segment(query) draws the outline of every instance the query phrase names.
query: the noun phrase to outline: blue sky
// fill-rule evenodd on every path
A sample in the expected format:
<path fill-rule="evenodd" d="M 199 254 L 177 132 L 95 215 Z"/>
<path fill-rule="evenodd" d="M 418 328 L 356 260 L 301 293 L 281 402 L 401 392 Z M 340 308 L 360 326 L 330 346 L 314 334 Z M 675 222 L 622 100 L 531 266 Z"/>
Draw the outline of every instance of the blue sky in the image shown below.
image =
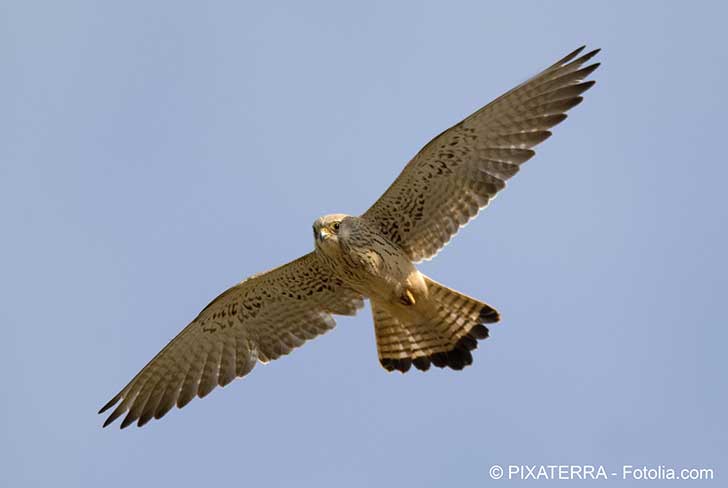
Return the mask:
<path fill-rule="evenodd" d="M 282 486 L 485 485 L 492 464 L 600 464 L 617 471 L 623 464 L 712 467 L 723 479 L 728 473 L 726 262 L 728 243 L 725 152 L 728 70 L 725 6 L 721 3 L 611 2 L 425 3 L 261 2 L 57 2 L 0 2 L 0 182 L 2 367 L 1 486 L 210 486 L 217 484 Z M 420 268 L 439 281 L 495 305 L 503 317 L 468 369 L 388 374 L 378 365 L 369 309 L 292 354 L 141 429 L 101 429 L 97 409 L 112 396 L 213 297 L 242 278 L 294 258 L 312 249 L 310 223 L 325 212 L 364 212 L 429 138 L 583 43 L 603 49 L 595 86 L 502 194 L 435 259 Z"/>

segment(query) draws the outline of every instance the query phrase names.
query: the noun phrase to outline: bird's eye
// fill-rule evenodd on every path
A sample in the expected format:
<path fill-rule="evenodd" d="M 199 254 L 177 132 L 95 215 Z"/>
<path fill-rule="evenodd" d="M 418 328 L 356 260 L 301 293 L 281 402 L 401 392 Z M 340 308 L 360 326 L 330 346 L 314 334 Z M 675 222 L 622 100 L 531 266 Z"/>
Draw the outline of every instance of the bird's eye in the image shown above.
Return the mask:
<path fill-rule="evenodd" d="M 339 222 L 335 222 L 333 225 L 333 228 L 335 232 L 338 232 L 340 227 L 340 223 Z"/>

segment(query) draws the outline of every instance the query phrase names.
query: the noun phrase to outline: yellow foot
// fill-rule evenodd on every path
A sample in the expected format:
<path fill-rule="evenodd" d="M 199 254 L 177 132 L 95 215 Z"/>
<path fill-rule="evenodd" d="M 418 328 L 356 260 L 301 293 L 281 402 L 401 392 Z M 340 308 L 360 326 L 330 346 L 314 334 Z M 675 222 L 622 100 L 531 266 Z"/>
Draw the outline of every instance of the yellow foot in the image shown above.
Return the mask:
<path fill-rule="evenodd" d="M 401 297 L 400 296 L 400 301 L 405 305 L 410 306 L 415 304 L 416 303 L 415 298 L 411 291 L 407 288 Z"/>

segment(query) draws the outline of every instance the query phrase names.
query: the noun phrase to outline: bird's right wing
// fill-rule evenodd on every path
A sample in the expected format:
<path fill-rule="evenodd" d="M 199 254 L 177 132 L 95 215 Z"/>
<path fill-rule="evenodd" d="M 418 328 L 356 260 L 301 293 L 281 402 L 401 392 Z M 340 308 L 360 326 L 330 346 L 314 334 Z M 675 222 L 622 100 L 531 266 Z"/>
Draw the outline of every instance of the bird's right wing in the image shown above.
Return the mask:
<path fill-rule="evenodd" d="M 578 57 L 583 47 L 571 53 L 529 80 L 508 92 L 434 138 L 410 161 L 398 177 L 380 198 L 363 216 L 378 227 L 380 231 L 402 247 L 412 261 L 418 262 L 432 257 L 505 186 L 507 180 L 519 171 L 519 166 L 534 155 L 533 147 L 552 135 L 549 129 L 565 119 L 567 111 L 582 101 L 581 94 L 592 86 L 594 81 L 582 81 L 597 68 L 598 64 L 585 65 L 599 50 Z"/>
<path fill-rule="evenodd" d="M 100 414 L 121 401 L 105 422 L 106 426 L 128 411 L 121 425 L 122 429 L 137 420 L 140 427 L 153 418 L 162 418 L 175 404 L 181 408 L 196 396 L 203 397 L 218 385 L 224 386 L 235 378 L 249 373 L 258 361 L 265 363 L 288 353 L 305 342 L 333 328 L 336 324 L 331 314 L 352 315 L 364 305 L 362 297 L 333 276 L 313 252 L 292 262 L 270 271 L 256 275 L 225 291 L 211 303 L 113 398 L 101 409 Z"/>

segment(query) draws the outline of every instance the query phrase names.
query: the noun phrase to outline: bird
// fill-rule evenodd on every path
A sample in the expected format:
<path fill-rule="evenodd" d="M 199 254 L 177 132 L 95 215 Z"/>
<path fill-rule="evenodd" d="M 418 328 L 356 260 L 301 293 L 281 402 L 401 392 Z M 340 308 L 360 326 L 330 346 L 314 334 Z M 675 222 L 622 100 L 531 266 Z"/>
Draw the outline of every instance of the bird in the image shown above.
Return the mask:
<path fill-rule="evenodd" d="M 250 373 L 257 363 L 267 364 L 335 327 L 334 315 L 354 315 L 368 298 L 371 304 L 379 363 L 388 371 L 428 370 L 432 366 L 460 370 L 473 363 L 472 351 L 490 334 L 488 326 L 501 320 L 498 311 L 486 303 L 449 288 L 418 271 L 416 263 L 433 258 L 459 230 L 479 213 L 534 154 L 533 148 L 551 136 L 551 128 L 567 119 L 566 112 L 582 102 L 582 94 L 596 83 L 587 79 L 601 63 L 589 63 L 600 49 L 584 53 L 584 45 L 433 138 L 410 161 L 381 197 L 361 215 L 330 214 L 319 218 L 313 223 L 314 250 L 280 267 L 250 277 L 223 292 L 157 354 L 120 392 L 101 408 L 100 415 L 115 406 L 103 424 L 104 428 L 126 413 L 120 428 L 136 423 L 140 427 L 167 414 L 175 405 L 181 409 L 189 402 Z"/>

